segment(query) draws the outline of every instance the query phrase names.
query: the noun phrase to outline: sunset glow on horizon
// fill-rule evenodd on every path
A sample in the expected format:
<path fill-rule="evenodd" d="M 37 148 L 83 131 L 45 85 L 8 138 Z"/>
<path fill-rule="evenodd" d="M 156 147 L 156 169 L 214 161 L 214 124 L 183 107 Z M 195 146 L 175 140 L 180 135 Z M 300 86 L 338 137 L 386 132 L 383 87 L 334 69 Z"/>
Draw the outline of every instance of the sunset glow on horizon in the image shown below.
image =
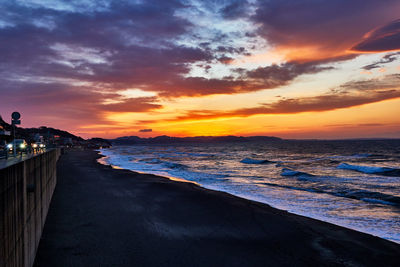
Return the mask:
<path fill-rule="evenodd" d="M 38 127 L 44 125 L 69 131 L 84 138 L 95 137 L 111 138 L 132 135 L 144 137 L 163 135 L 177 136 L 264 135 L 298 139 L 309 138 L 333 139 L 354 138 L 400 138 L 400 1 L 388 0 L 383 4 L 373 0 L 314 1 L 276 0 L 267 1 L 243 0 L 200 1 L 194 0 L 108 1 L 16 1 L 0 1 L 0 72 L 0 116 L 8 121 L 13 110 L 22 113 L 22 127 Z"/>

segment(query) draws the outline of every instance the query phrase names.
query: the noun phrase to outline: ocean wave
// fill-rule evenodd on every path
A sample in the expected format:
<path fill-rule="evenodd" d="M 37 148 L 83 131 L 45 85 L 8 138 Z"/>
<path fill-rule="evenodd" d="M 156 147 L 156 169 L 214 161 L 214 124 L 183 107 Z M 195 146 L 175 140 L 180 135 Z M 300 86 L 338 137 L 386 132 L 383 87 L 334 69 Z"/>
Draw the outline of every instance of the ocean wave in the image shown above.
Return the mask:
<path fill-rule="evenodd" d="M 373 156 L 373 154 L 365 153 L 358 153 L 351 155 L 352 157 L 359 158 L 364 158 Z"/>
<path fill-rule="evenodd" d="M 246 164 L 265 164 L 274 163 L 274 162 L 267 160 L 260 160 L 249 158 L 245 158 L 240 161 L 240 162 Z"/>
<path fill-rule="evenodd" d="M 143 162 L 149 164 L 161 164 L 164 162 L 156 158 L 145 158 L 143 159 L 138 160 L 138 162 Z"/>
<path fill-rule="evenodd" d="M 348 191 L 343 191 L 335 193 L 335 195 L 350 198 L 364 201 L 369 202 L 384 204 L 388 204 L 400 206 L 400 197 L 395 196 L 382 193 L 364 190 L 350 190 Z"/>
<path fill-rule="evenodd" d="M 164 161 L 157 158 L 146 158 L 136 161 L 146 164 L 156 165 L 160 165 L 169 169 L 188 169 L 189 167 L 189 166 L 182 164 L 168 161 Z"/>
<path fill-rule="evenodd" d="M 400 176 L 400 169 L 393 168 L 387 167 L 366 166 L 360 165 L 355 165 L 346 163 L 342 163 L 337 166 L 338 169 L 343 169 L 356 171 L 368 174 L 378 174 L 388 176 Z"/>
<path fill-rule="evenodd" d="M 281 176 L 299 176 L 310 177 L 314 177 L 314 175 L 304 172 L 297 171 L 286 168 L 283 168 L 281 174 Z"/>
<path fill-rule="evenodd" d="M 383 193 L 364 190 L 354 190 L 346 189 L 338 191 L 333 190 L 328 188 L 320 187 L 322 188 L 314 187 L 300 187 L 285 185 L 270 183 L 265 182 L 264 185 L 283 188 L 294 190 L 304 191 L 312 193 L 325 194 L 334 195 L 332 196 L 341 197 L 358 200 L 371 203 L 387 205 L 396 206 L 400 206 L 400 197 L 386 194 Z"/>
<path fill-rule="evenodd" d="M 182 164 L 172 162 L 164 161 L 162 163 L 163 167 L 164 166 L 171 169 L 188 169 L 189 167 L 189 166 Z"/>
<path fill-rule="evenodd" d="M 391 202 L 386 201 L 377 199 L 366 198 L 362 198 L 361 200 L 367 202 L 379 204 L 388 205 L 393 205 L 393 203 Z"/>

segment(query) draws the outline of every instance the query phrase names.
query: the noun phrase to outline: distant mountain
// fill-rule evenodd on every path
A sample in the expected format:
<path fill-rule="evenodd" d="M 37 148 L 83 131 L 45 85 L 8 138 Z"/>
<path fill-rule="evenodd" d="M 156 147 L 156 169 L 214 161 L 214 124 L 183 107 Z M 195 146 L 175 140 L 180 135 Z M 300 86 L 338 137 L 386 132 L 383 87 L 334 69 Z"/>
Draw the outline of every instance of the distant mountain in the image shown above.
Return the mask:
<path fill-rule="evenodd" d="M 100 138 L 89 138 L 91 139 L 87 139 L 86 141 L 92 144 L 93 144 L 104 147 L 110 147 L 112 145 L 110 141 L 106 139 Z"/>
<path fill-rule="evenodd" d="M 114 145 L 122 145 L 145 144 L 165 144 L 188 143 L 210 143 L 233 142 L 254 142 L 279 141 L 283 139 L 277 137 L 263 136 L 253 136 L 249 137 L 235 136 L 208 136 L 186 137 L 172 137 L 164 135 L 162 136 L 153 137 L 147 138 L 143 138 L 136 136 L 127 136 L 108 140 Z"/>
<path fill-rule="evenodd" d="M 49 127 L 43 126 L 42 126 L 38 128 L 20 128 L 18 129 L 22 132 L 26 132 L 24 133 L 29 135 L 33 134 L 38 133 L 41 135 L 45 135 L 48 134 L 61 137 L 62 138 L 70 138 L 75 141 L 83 141 L 84 139 L 78 136 L 72 134 L 66 131 Z"/>

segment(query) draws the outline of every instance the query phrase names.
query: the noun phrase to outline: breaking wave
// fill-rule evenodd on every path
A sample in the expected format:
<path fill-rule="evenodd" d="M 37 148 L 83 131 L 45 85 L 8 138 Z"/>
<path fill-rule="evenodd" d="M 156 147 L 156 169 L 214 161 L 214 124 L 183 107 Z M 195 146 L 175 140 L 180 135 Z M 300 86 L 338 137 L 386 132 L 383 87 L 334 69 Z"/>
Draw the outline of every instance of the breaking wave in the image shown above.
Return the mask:
<path fill-rule="evenodd" d="M 314 175 L 304 172 L 297 171 L 286 168 L 283 168 L 281 174 L 281 176 L 301 176 L 310 177 L 314 177 Z"/>
<path fill-rule="evenodd" d="M 391 205 L 396 206 L 400 206 L 400 197 L 395 196 L 372 191 L 362 190 L 354 190 L 346 189 L 338 191 L 333 190 L 328 188 L 307 188 L 271 183 L 263 183 L 264 185 L 283 188 L 294 190 L 306 191 L 312 193 L 327 194 L 332 195 L 337 197 L 341 197 L 359 200 L 366 202 L 380 204 Z"/>
<path fill-rule="evenodd" d="M 356 171 L 368 174 L 378 174 L 388 176 L 399 176 L 400 178 L 400 169 L 386 167 L 366 166 L 358 165 L 354 165 L 346 163 L 342 163 L 337 166 L 338 169 L 343 169 Z"/>

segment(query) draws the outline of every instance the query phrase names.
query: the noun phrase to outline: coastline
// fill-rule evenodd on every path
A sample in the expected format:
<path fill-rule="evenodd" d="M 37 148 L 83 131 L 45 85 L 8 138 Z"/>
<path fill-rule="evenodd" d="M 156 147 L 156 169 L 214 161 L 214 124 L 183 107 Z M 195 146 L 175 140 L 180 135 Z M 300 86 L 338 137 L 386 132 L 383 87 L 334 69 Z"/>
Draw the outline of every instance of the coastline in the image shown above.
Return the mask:
<path fill-rule="evenodd" d="M 108 157 L 103 155 L 102 155 L 100 151 L 96 150 L 94 151 L 97 152 L 99 156 L 96 160 L 97 160 L 98 163 L 102 165 L 109 166 L 114 169 L 124 170 L 128 170 L 133 172 L 136 173 L 146 175 L 154 175 L 156 176 L 165 178 L 170 180 L 173 181 L 181 182 L 190 183 L 206 188 L 206 187 L 203 186 L 196 182 L 188 180 L 181 178 L 170 176 L 164 175 L 160 175 L 149 173 L 131 170 L 120 167 L 115 165 L 109 164 L 105 162 L 101 162 L 102 159 Z"/>
<path fill-rule="evenodd" d="M 140 174 L 129 170 L 117 169 L 98 163 L 97 159 L 101 157 L 96 151 L 70 151 L 61 158 L 58 171 L 59 181 L 50 209 L 37 255 L 36 266 L 78 266 L 117 264 L 121 266 L 190 266 L 254 266 L 277 265 L 289 266 L 330 265 L 395 266 L 400 264 L 400 245 L 390 241 L 342 227 L 273 208 L 266 204 L 234 196 L 224 192 L 207 189 L 192 183 L 174 181 L 164 177 L 148 174 Z"/>
<path fill-rule="evenodd" d="M 263 195 L 254 189 L 251 192 L 227 186 L 216 185 L 211 183 L 203 183 L 202 179 L 197 180 L 198 177 L 193 176 L 188 179 L 185 176 L 183 172 L 175 173 L 178 176 L 172 176 L 174 172 L 170 174 L 167 170 L 161 171 L 154 171 L 151 165 L 149 169 L 139 166 L 139 170 L 135 168 L 135 164 L 129 164 L 129 162 L 113 160 L 113 153 L 109 154 L 107 150 L 97 150 L 100 155 L 98 159 L 99 163 L 110 166 L 117 169 L 123 169 L 132 171 L 137 173 L 154 175 L 164 177 L 172 180 L 193 183 L 206 189 L 208 189 L 227 193 L 241 198 L 266 204 L 274 208 L 294 214 L 310 218 L 340 226 L 346 228 L 378 237 L 400 244 L 400 240 L 396 232 L 397 227 L 396 227 L 394 222 L 392 230 L 388 231 L 387 230 L 391 225 L 383 225 L 383 222 L 377 225 L 371 224 L 369 218 L 357 217 L 357 215 L 353 215 L 354 221 L 348 220 L 349 221 L 343 220 L 343 217 L 337 216 L 325 216 L 335 210 L 329 210 L 325 213 L 319 212 L 313 212 L 315 207 L 308 207 L 307 204 L 303 206 L 299 203 L 297 207 L 283 204 L 281 196 L 274 196 L 273 194 Z M 357 223 L 356 219 L 361 221 L 365 224 Z M 191 166 L 187 163 L 183 163 L 186 165 Z M 344 210 L 342 206 L 341 210 Z M 372 227 L 369 225 L 375 225 Z"/>

